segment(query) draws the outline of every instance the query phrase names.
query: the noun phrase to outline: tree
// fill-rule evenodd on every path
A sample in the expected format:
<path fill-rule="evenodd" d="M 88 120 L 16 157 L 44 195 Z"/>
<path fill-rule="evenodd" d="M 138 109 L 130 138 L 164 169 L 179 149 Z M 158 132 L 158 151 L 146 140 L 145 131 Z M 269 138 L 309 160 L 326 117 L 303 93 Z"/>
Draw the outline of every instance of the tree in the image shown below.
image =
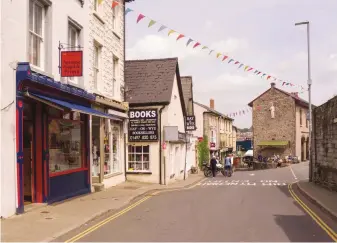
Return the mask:
<path fill-rule="evenodd" d="M 198 148 L 198 164 L 201 169 L 202 167 L 203 162 L 208 162 L 209 160 L 210 153 L 208 143 L 208 137 L 206 136 L 204 136 L 202 141 L 198 143 L 197 150 Z"/>

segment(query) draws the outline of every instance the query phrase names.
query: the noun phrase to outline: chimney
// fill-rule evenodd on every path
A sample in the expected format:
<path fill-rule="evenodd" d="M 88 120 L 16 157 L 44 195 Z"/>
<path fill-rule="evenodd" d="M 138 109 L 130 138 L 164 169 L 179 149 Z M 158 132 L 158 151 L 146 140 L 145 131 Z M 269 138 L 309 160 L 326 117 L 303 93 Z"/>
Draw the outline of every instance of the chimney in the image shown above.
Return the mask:
<path fill-rule="evenodd" d="M 276 84 L 273 82 L 271 84 L 271 88 L 274 88 Z"/>
<path fill-rule="evenodd" d="M 210 99 L 210 108 L 213 109 L 214 109 L 214 99 Z"/>

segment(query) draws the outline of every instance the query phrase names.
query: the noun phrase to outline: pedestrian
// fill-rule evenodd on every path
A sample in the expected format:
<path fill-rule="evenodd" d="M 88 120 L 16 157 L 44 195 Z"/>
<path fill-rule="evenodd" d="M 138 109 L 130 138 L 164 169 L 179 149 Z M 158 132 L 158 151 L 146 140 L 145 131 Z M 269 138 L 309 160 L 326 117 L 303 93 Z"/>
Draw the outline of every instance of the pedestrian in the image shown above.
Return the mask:
<path fill-rule="evenodd" d="M 229 154 L 228 154 L 225 159 L 225 170 L 228 176 L 228 173 L 230 173 L 231 167 L 231 158 Z"/>
<path fill-rule="evenodd" d="M 214 178 L 216 175 L 216 171 L 217 161 L 215 156 L 213 155 L 211 160 L 210 163 L 213 176 Z"/>

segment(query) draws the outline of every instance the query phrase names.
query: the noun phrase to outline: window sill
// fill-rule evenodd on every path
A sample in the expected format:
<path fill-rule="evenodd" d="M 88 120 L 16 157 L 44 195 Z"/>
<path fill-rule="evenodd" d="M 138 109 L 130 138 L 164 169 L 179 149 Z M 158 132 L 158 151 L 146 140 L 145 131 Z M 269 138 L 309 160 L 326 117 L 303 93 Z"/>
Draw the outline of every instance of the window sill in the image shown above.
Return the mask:
<path fill-rule="evenodd" d="M 111 174 L 105 175 L 104 174 L 104 179 L 108 179 L 116 176 L 121 175 L 124 173 L 122 172 L 116 172 Z"/>
<path fill-rule="evenodd" d="M 150 171 L 127 171 L 126 174 L 143 174 L 152 175 L 152 172 Z"/>
<path fill-rule="evenodd" d="M 77 169 L 73 169 L 64 171 L 54 172 L 50 172 L 49 177 L 54 177 L 64 175 L 70 174 L 78 172 L 86 171 L 89 169 L 87 168 L 79 168 Z"/>
<path fill-rule="evenodd" d="M 105 22 L 101 16 L 97 11 L 93 11 L 93 14 L 104 26 Z"/>

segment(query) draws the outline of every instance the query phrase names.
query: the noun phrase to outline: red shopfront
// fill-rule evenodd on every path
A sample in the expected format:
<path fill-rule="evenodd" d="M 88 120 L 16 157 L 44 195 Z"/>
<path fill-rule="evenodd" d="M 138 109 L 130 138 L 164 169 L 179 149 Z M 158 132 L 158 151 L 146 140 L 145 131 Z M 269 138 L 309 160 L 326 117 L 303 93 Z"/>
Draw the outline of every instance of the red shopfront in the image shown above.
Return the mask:
<path fill-rule="evenodd" d="M 17 213 L 24 213 L 24 205 L 30 203 L 51 203 L 90 192 L 91 188 L 90 182 L 89 125 L 89 115 L 109 117 L 107 114 L 91 109 L 91 103 L 95 100 L 95 96 L 81 89 L 76 88 L 57 82 L 50 78 L 31 71 L 29 63 L 19 63 L 16 72 L 17 84 L 16 128 L 17 146 L 17 188 L 18 202 Z"/>

